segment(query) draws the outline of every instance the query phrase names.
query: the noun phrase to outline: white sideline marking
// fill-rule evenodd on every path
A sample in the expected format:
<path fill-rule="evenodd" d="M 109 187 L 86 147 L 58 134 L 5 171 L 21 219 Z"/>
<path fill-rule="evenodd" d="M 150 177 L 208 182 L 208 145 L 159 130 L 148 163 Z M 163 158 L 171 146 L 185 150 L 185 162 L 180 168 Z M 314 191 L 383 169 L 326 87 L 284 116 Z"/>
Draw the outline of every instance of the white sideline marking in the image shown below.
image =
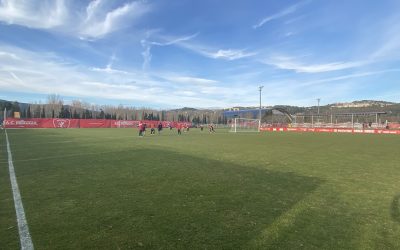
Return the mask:
<path fill-rule="evenodd" d="M 12 157 L 7 131 L 5 130 L 7 147 L 8 157 L 9 172 L 12 189 L 14 202 L 15 207 L 19 233 L 21 248 L 21 250 L 33 250 L 34 248 L 30 234 L 23 206 L 19 189 L 16 178 L 15 173 Z"/>

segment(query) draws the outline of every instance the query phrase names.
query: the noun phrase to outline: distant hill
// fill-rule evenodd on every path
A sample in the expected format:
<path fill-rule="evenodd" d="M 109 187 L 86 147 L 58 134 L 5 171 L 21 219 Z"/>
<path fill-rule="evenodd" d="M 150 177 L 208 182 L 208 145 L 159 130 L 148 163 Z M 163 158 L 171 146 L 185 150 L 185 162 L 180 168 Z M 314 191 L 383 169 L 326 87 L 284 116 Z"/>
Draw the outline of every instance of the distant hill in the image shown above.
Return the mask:
<path fill-rule="evenodd" d="M 98 106 L 85 106 L 63 105 L 56 107 L 49 104 L 37 104 L 21 103 L 13 101 L 0 100 L 0 110 L 8 109 L 10 115 L 16 111 L 20 111 L 23 118 L 36 117 L 45 117 L 92 118 L 121 119 L 139 119 L 164 120 L 191 121 L 196 123 L 221 122 L 225 122 L 225 118 L 222 111 L 228 109 L 214 108 L 202 109 L 187 107 L 176 109 L 163 110 L 141 109 L 130 107 Z M 347 113 L 370 112 L 384 112 L 388 113 L 380 117 L 393 121 L 400 121 L 400 103 L 371 100 L 361 100 L 352 102 L 328 104 L 319 107 L 319 114 L 324 115 Z M 308 115 L 318 113 L 318 106 L 305 107 L 286 105 L 277 105 L 273 107 L 287 110 L 287 112 L 293 115 Z M 233 107 L 240 110 L 253 109 L 258 109 L 258 106 L 248 107 L 239 107 Z M 273 108 L 270 106 L 265 108 Z"/>
<path fill-rule="evenodd" d="M 366 107 L 377 107 L 375 106 L 384 107 L 393 105 L 397 104 L 393 102 L 380 101 L 370 100 L 364 100 L 360 101 L 355 101 L 348 103 L 336 103 L 329 106 L 339 108 L 343 108 Z"/>

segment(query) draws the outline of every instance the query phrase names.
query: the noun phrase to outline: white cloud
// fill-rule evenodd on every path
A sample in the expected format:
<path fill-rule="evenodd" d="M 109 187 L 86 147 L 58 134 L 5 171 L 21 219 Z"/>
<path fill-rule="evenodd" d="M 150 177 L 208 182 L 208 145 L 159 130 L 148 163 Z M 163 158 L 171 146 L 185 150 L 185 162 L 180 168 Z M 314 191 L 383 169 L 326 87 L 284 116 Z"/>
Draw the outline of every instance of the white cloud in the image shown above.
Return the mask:
<path fill-rule="evenodd" d="M 302 1 L 302 2 L 294 4 L 283 10 L 279 12 L 269 16 L 265 17 L 256 24 L 252 26 L 254 28 L 252 29 L 257 29 L 261 27 L 266 23 L 276 19 L 278 19 L 296 12 L 299 7 L 310 2 L 311 1 Z"/>
<path fill-rule="evenodd" d="M 132 24 L 132 21 L 142 16 L 150 10 L 150 6 L 140 1 L 127 3 L 120 7 L 110 10 L 103 15 L 104 10 L 100 8 L 102 6 L 100 0 L 95 0 L 88 5 L 86 12 L 87 15 L 79 31 L 79 35 L 84 38 L 97 38 L 102 37 L 107 34 L 126 27 Z"/>
<path fill-rule="evenodd" d="M 144 70 L 149 68 L 151 61 L 152 57 L 151 50 L 152 46 L 167 46 L 181 43 L 182 42 L 190 40 L 194 38 L 199 34 L 197 33 L 187 36 L 175 38 L 166 37 L 162 37 L 162 39 L 166 41 L 162 42 L 158 42 L 148 40 L 151 35 L 157 32 L 158 31 L 149 31 L 147 34 L 147 38 L 141 40 L 141 44 L 144 49 L 145 50 L 141 53 L 144 59 L 142 67 Z"/>
<path fill-rule="evenodd" d="M 325 72 L 342 70 L 346 69 L 359 67 L 371 63 L 368 61 L 361 61 L 339 62 L 335 62 L 319 64 L 306 64 L 296 61 L 292 58 L 288 57 L 284 57 L 274 57 L 270 59 L 263 61 L 263 63 L 274 66 L 280 69 L 292 70 L 299 73 L 318 73 Z"/>
<path fill-rule="evenodd" d="M 227 101 L 234 96 L 241 96 L 240 90 L 234 87 L 225 88 L 213 86 L 218 81 L 203 78 L 199 78 L 168 72 L 171 81 L 166 78 L 164 73 L 157 73 L 147 74 L 140 71 L 125 72 L 112 68 L 113 56 L 105 69 L 99 69 L 84 67 L 66 61 L 55 56 L 32 52 L 14 47 L 5 47 L 0 45 L 0 89 L 5 92 L 9 91 L 19 93 L 49 94 L 56 93 L 61 95 L 86 100 L 84 98 L 97 99 L 100 104 L 104 103 L 104 99 L 125 103 L 130 102 L 140 106 L 140 103 L 150 103 L 162 107 L 181 106 L 204 107 L 227 107 Z"/>
<path fill-rule="evenodd" d="M 217 59 L 219 59 L 234 60 L 252 56 L 253 56 L 257 53 L 249 52 L 245 52 L 245 50 L 235 50 L 230 49 L 226 50 L 219 50 L 213 53 L 207 52 L 202 52 L 209 57 Z"/>
<path fill-rule="evenodd" d="M 203 56 L 210 58 L 217 59 L 222 59 L 231 61 L 240 59 L 250 57 L 257 55 L 257 53 L 255 52 L 249 52 L 248 53 L 246 49 L 217 49 L 211 48 L 201 45 L 185 43 L 182 43 L 178 45 L 182 47 L 183 47 Z"/>
<path fill-rule="evenodd" d="M 0 22 L 24 26 L 30 28 L 47 30 L 53 32 L 58 32 L 65 33 L 85 39 L 96 39 L 101 38 L 108 34 L 127 27 L 133 25 L 136 20 L 151 10 L 150 5 L 143 1 L 133 1 L 114 8 L 108 1 L 102 0 L 94 0 L 89 3 L 84 11 L 68 1 L 62 0 L 1 0 L 0 5 Z"/>
<path fill-rule="evenodd" d="M 107 64 L 105 68 L 101 68 L 95 67 L 90 68 L 90 70 L 100 72 L 104 72 L 110 74 L 130 74 L 126 71 L 118 70 L 112 68 L 113 66 L 113 64 L 117 59 L 114 53 L 110 58 L 110 60 L 108 64 Z"/>
<path fill-rule="evenodd" d="M 187 96 L 192 97 L 197 95 L 197 93 L 192 91 L 187 90 L 184 90 L 180 91 L 175 91 L 174 94 L 180 96 Z"/>
<path fill-rule="evenodd" d="M 4 58 L 8 58 L 16 60 L 19 59 L 14 53 L 5 52 L 1 52 L 0 50 L 0 58 L 2 57 Z"/>
<path fill-rule="evenodd" d="M 0 3 L 0 21 L 4 22 L 8 24 L 15 24 L 32 28 L 45 29 L 49 29 L 63 25 L 68 17 L 68 11 L 64 0 L 43 0 L 39 1 L 31 0 L 21 0 L 17 1 L 11 0 L 2 0 Z"/>
<path fill-rule="evenodd" d="M 144 49 L 145 50 L 141 53 L 143 57 L 143 61 L 142 68 L 144 70 L 148 69 L 150 65 L 152 57 L 151 50 L 151 44 L 146 41 L 148 40 L 143 39 L 142 41 L 141 39 L 141 44 Z"/>
<path fill-rule="evenodd" d="M 144 59 L 143 68 L 147 68 L 152 58 L 151 49 L 152 46 L 162 46 L 175 45 L 189 50 L 206 57 L 216 59 L 220 59 L 232 61 L 235 60 L 248 57 L 251 57 L 257 54 L 256 52 L 249 52 L 245 49 L 218 49 L 212 48 L 202 45 L 197 44 L 192 42 L 190 43 L 191 40 L 199 35 L 199 33 L 197 33 L 187 36 L 175 38 L 174 37 L 158 35 L 153 34 L 158 32 L 152 32 L 152 34 L 158 39 L 162 40 L 162 42 L 151 41 L 147 38 L 141 41 L 142 47 L 145 49 L 142 53 Z"/>
<path fill-rule="evenodd" d="M 397 59 L 400 57 L 400 35 L 398 27 L 398 23 L 400 22 L 400 16 L 396 16 L 395 18 L 389 18 L 389 21 L 385 22 L 381 30 L 382 34 L 380 36 L 380 40 L 378 48 L 372 52 L 370 57 L 372 61 L 373 60 Z"/>
<path fill-rule="evenodd" d="M 90 68 L 92 71 L 103 72 L 110 74 L 128 74 L 128 72 L 127 71 L 117 70 L 110 67 L 110 65 L 108 65 L 104 68 L 100 68 L 94 67 Z"/>
<path fill-rule="evenodd" d="M 167 41 L 163 42 L 148 42 L 152 45 L 162 46 L 166 46 L 176 44 L 178 44 L 182 42 L 191 40 L 199 35 L 196 33 L 194 34 L 182 37 L 174 38 L 167 37 L 163 36 L 163 39 Z"/>
<path fill-rule="evenodd" d="M 309 86 L 316 85 L 322 83 L 328 83 L 337 81 L 350 79 L 355 78 L 359 78 L 368 76 L 381 74 L 393 72 L 400 72 L 400 69 L 385 69 L 387 70 L 376 71 L 362 72 L 345 75 L 334 77 L 305 82 L 299 84 L 298 86 L 304 87 Z"/>
<path fill-rule="evenodd" d="M 192 77 L 184 76 L 174 76 L 172 77 L 166 77 L 167 80 L 172 81 L 178 83 L 190 84 L 199 85 L 208 85 L 218 83 L 218 81 L 214 80 L 207 79 L 201 78 Z"/>

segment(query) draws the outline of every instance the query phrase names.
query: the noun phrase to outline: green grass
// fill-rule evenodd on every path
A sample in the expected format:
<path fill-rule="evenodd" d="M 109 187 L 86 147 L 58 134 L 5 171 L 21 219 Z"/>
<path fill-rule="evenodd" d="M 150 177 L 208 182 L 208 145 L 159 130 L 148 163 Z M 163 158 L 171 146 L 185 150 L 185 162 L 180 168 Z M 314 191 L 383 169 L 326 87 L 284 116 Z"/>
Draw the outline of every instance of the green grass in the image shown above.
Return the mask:
<path fill-rule="evenodd" d="M 35 249 L 400 249 L 400 136 L 384 135 L 290 133 L 233 134 L 222 131 L 212 134 L 194 129 L 180 136 L 167 130 L 161 135 L 138 137 L 135 129 L 44 129 L 40 130 L 8 130 L 18 181 Z M 1 135 L 0 182 L 0 249 L 17 249 L 19 242 L 8 172 L 4 131 Z"/>

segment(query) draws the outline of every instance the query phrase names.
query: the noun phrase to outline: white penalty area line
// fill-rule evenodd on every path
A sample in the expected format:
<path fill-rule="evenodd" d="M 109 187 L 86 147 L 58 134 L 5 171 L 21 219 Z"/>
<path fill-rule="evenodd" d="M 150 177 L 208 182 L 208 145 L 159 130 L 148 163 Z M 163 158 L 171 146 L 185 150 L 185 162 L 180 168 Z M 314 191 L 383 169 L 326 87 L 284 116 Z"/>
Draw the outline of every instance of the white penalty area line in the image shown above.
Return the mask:
<path fill-rule="evenodd" d="M 20 242 L 21 250 L 33 250 L 34 248 L 32 240 L 30 234 L 25 214 L 20 193 L 15 173 L 12 157 L 7 131 L 5 130 L 6 139 L 8 156 L 8 160 L 9 172 L 12 189 L 14 202 L 16 213 Z"/>

